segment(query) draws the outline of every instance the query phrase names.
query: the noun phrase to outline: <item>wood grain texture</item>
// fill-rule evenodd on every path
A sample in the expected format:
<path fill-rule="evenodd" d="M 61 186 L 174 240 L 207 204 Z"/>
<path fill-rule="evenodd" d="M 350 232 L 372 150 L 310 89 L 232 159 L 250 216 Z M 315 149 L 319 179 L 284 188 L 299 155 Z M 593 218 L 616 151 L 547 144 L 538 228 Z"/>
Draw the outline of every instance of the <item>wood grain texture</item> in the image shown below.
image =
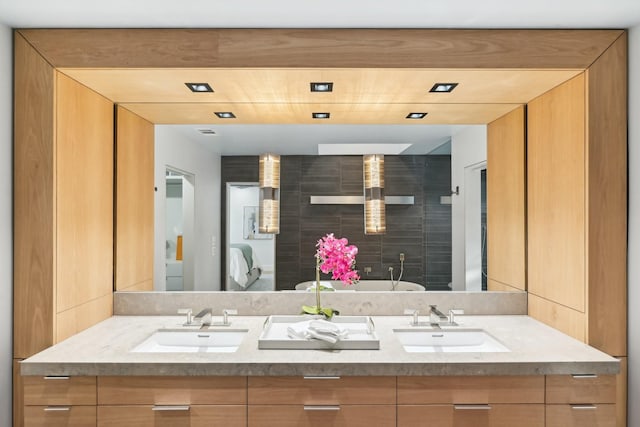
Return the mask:
<path fill-rule="evenodd" d="M 521 106 L 501 118 L 490 123 L 487 128 L 487 241 L 488 279 L 497 281 L 520 290 L 526 291 L 526 146 L 525 107 Z"/>
<path fill-rule="evenodd" d="M 528 298 L 528 315 L 570 336 L 583 342 L 586 342 L 586 314 L 581 312 L 546 299 L 539 297 L 529 291 Z"/>
<path fill-rule="evenodd" d="M 399 405 L 397 427 L 403 427 L 435 426 L 444 427 L 545 427 L 545 406 L 541 404 L 512 404 L 510 405 L 490 405 L 492 409 L 472 410 L 456 410 L 453 405 Z"/>
<path fill-rule="evenodd" d="M 113 315 L 113 293 L 108 294 L 86 302 L 56 314 L 56 327 L 55 334 L 56 342 L 59 342 L 108 318 Z"/>
<path fill-rule="evenodd" d="M 248 405 L 248 427 L 319 427 L 323 426 L 342 427 L 396 427 L 396 405 L 341 405 L 338 410 L 304 410 L 303 405 Z"/>
<path fill-rule="evenodd" d="M 603 404 L 601 405 L 595 405 L 597 409 L 574 409 L 569 405 L 546 405 L 546 427 L 616 427 L 616 405 L 610 404 Z"/>
<path fill-rule="evenodd" d="M 46 411 L 47 406 L 27 406 L 24 408 L 25 414 L 25 427 L 87 427 L 96 426 L 96 406 L 71 406 L 68 411 Z"/>
<path fill-rule="evenodd" d="M 585 171 L 585 78 L 583 73 L 529 103 L 527 108 L 528 116 L 527 201 L 528 276 L 527 283 L 529 292 L 581 312 L 585 312 L 586 254 Z"/>
<path fill-rule="evenodd" d="M 246 404 L 246 388 L 247 382 L 246 377 L 165 377 L 161 376 L 153 377 L 135 376 L 137 377 L 98 377 L 98 405 L 105 405 L 194 405 L 219 404 L 223 405 Z"/>
<path fill-rule="evenodd" d="M 56 378 L 50 379 L 40 376 L 23 376 L 24 392 L 24 405 L 56 406 L 77 405 L 96 405 L 96 377 L 70 377 L 67 379 Z"/>
<path fill-rule="evenodd" d="M 402 67 L 404 68 L 346 68 L 298 69 L 285 68 L 269 69 L 244 68 L 135 69 L 121 68 L 113 69 L 65 68 L 60 71 L 116 103 L 161 103 L 165 102 L 182 103 L 306 103 L 351 104 L 374 103 L 382 104 L 397 103 L 425 103 L 429 104 L 448 103 L 507 103 L 520 104 L 525 103 L 583 71 L 579 69 L 568 70 L 514 69 L 427 69 Z M 215 92 L 208 93 L 192 93 L 184 82 L 209 82 Z M 452 93 L 433 93 L 428 90 L 437 82 L 457 82 L 458 86 Z M 310 82 L 333 82 L 335 91 L 322 93 L 310 92 Z"/>
<path fill-rule="evenodd" d="M 396 404 L 396 377 L 342 377 L 338 379 L 304 379 L 300 377 L 248 377 L 248 400 L 250 405 L 261 404 L 281 405 L 288 404 L 315 405 L 388 404 Z"/>
<path fill-rule="evenodd" d="M 56 120 L 56 186 L 57 198 L 56 221 L 56 251 L 57 255 L 56 288 L 56 312 L 60 313 L 113 292 L 113 105 L 105 98 L 58 72 L 56 82 Z"/>
<path fill-rule="evenodd" d="M 612 375 L 601 375 L 594 378 L 578 378 L 565 375 L 559 376 L 551 375 L 546 377 L 546 389 L 545 400 L 547 404 L 573 404 L 596 403 L 616 403 L 616 376 Z M 583 371 L 578 374 L 585 374 Z"/>
<path fill-rule="evenodd" d="M 490 291 L 516 292 L 522 292 L 522 289 L 516 288 L 500 282 L 493 280 L 489 279 L 487 282 L 487 290 Z"/>
<path fill-rule="evenodd" d="M 397 396 L 399 404 L 476 404 L 499 403 L 544 403 L 544 376 L 508 376 L 476 377 L 450 376 L 452 377 L 398 377 Z"/>
<path fill-rule="evenodd" d="M 150 67 L 154 68 L 209 67 L 305 67 L 354 68 L 403 67 L 449 68 L 586 68 L 621 34 L 622 30 L 457 30 L 395 29 L 128 29 L 55 29 L 39 30 L 24 29 L 19 32 L 31 42 L 42 55 L 56 67 Z"/>
<path fill-rule="evenodd" d="M 116 162 L 116 214 L 115 225 L 116 229 L 115 246 L 115 290 L 153 290 L 154 226 L 154 130 L 153 124 L 119 106 L 117 110 Z"/>
<path fill-rule="evenodd" d="M 442 124 L 485 124 L 498 118 L 517 107 L 519 104 L 413 104 L 407 103 L 385 104 L 381 103 L 351 104 L 307 103 L 166 103 L 122 103 L 123 107 L 155 124 L 336 124 L 398 124 L 409 125 Z M 410 112 L 428 112 L 427 116 L 420 120 L 405 119 Z M 212 113 L 232 111 L 236 117 L 235 119 L 220 119 Z M 311 118 L 313 112 L 330 112 L 330 118 L 321 120 Z"/>
<path fill-rule="evenodd" d="M 26 358 L 53 344 L 54 280 L 55 255 L 54 250 L 55 173 L 54 164 L 54 69 L 17 33 L 15 38 L 14 91 L 14 240 L 13 273 L 14 277 L 13 296 L 14 317 L 13 352 L 15 358 Z"/>
<path fill-rule="evenodd" d="M 151 406 L 98 406 L 98 427 L 119 427 L 126 426 L 149 427 L 245 427 L 247 423 L 247 410 L 245 405 L 193 405 L 186 411 L 153 411 Z"/>
<path fill-rule="evenodd" d="M 13 359 L 13 370 L 12 411 L 13 409 L 12 418 L 12 423 L 13 427 L 23 427 L 24 423 L 24 398 L 23 400 L 24 390 L 22 379 L 24 378 L 20 374 L 20 365 L 21 359 Z"/>
<path fill-rule="evenodd" d="M 587 140 L 587 156 L 588 178 L 587 182 L 588 288 L 588 344 L 614 356 L 627 356 L 627 55 L 627 38 L 625 33 L 587 70 L 587 113 L 588 117 Z"/>

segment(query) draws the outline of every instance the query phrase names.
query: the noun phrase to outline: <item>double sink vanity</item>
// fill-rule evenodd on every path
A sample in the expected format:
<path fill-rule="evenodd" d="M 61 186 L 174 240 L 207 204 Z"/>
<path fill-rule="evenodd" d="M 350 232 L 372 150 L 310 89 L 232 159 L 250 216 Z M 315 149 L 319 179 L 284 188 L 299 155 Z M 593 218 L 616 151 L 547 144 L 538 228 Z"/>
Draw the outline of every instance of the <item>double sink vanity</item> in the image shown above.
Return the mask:
<path fill-rule="evenodd" d="M 431 322 L 429 305 L 411 298 L 421 309 L 418 315 L 404 314 L 391 302 L 389 309 L 400 313 L 363 315 L 355 305 L 349 314 L 332 319 L 349 333 L 334 345 L 323 340 L 290 338 L 285 330 L 306 319 L 281 304 L 287 315 L 264 315 L 267 308 L 256 300 L 248 303 L 256 308 L 252 316 L 246 306 L 238 307 L 239 315 L 229 316 L 224 323 L 219 307 L 214 310 L 211 325 L 185 324 L 185 314 L 134 315 L 117 306 L 114 316 L 23 361 L 25 426 L 230 426 L 383 426 L 615 426 L 616 376 L 619 371 L 619 361 L 523 314 L 496 314 L 478 313 L 468 301 L 463 306 L 465 313 L 450 321 Z M 376 296 L 371 296 L 371 310 L 376 312 Z M 454 308 L 444 299 L 439 307 Z"/>

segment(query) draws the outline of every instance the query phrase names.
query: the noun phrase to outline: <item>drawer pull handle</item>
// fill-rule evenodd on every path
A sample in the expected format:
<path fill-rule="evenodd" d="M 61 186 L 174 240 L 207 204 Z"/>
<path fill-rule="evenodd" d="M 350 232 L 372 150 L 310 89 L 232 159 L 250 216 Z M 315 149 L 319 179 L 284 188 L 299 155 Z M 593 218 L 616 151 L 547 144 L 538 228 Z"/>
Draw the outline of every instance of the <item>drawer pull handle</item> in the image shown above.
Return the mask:
<path fill-rule="evenodd" d="M 70 411 L 71 408 L 67 406 L 47 406 L 49 407 L 45 407 L 44 410 L 46 412 L 66 412 Z"/>
<path fill-rule="evenodd" d="M 337 405 L 325 405 L 321 406 L 315 405 L 305 405 L 304 407 L 304 411 L 339 411 L 341 406 Z"/>
<path fill-rule="evenodd" d="M 303 378 L 306 380 L 337 380 L 341 378 L 340 376 L 304 376 Z"/>
<path fill-rule="evenodd" d="M 188 411 L 190 410 L 190 406 L 186 405 L 156 405 L 152 407 L 153 412 L 154 411 Z"/>
<path fill-rule="evenodd" d="M 44 376 L 44 379 L 47 380 L 68 380 L 71 378 L 68 376 Z"/>
<path fill-rule="evenodd" d="M 591 379 L 596 378 L 599 376 L 595 374 L 572 374 L 572 377 L 575 379 Z"/>
<path fill-rule="evenodd" d="M 457 404 L 459 405 L 454 405 L 454 409 L 457 410 L 490 410 L 491 406 L 483 404 L 478 405 L 462 404 Z"/>
<path fill-rule="evenodd" d="M 597 409 L 597 406 L 595 405 L 590 404 L 586 405 L 571 405 L 571 408 L 574 410 L 593 410 Z"/>

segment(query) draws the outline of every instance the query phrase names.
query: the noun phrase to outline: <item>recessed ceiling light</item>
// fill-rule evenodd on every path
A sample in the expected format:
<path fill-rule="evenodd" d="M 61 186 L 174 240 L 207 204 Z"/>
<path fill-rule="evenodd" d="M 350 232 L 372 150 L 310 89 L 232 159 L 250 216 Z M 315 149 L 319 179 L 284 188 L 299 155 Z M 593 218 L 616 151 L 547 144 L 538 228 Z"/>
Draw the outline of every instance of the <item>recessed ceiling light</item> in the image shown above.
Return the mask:
<path fill-rule="evenodd" d="M 316 112 L 312 113 L 312 118 L 315 119 L 329 119 L 330 117 L 330 113 L 328 112 Z"/>
<path fill-rule="evenodd" d="M 405 117 L 408 119 L 422 119 L 429 113 L 423 112 L 411 112 Z"/>
<path fill-rule="evenodd" d="M 193 92 L 201 93 L 206 92 L 214 92 L 214 91 L 211 86 L 207 83 L 185 83 L 186 86 Z"/>
<path fill-rule="evenodd" d="M 310 82 L 311 92 L 332 92 L 333 86 L 333 82 Z"/>
<path fill-rule="evenodd" d="M 436 83 L 430 90 L 430 92 L 443 93 L 447 93 L 451 92 L 455 89 L 458 84 L 459 83 Z"/>
<path fill-rule="evenodd" d="M 204 135 L 216 135 L 216 132 L 212 129 L 198 129 L 198 133 L 199 132 Z"/>
<path fill-rule="evenodd" d="M 236 116 L 231 112 L 215 112 L 214 114 L 219 118 L 223 119 L 227 119 L 236 118 Z"/>

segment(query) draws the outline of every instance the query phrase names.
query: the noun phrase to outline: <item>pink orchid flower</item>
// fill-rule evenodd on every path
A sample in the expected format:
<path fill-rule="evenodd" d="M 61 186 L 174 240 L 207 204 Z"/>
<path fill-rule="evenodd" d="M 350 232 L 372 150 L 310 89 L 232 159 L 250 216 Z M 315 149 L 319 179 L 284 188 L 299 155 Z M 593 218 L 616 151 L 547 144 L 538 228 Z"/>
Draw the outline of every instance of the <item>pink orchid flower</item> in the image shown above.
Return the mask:
<path fill-rule="evenodd" d="M 352 284 L 360 279 L 357 270 L 354 269 L 356 261 L 355 258 L 358 252 L 358 248 L 354 245 L 349 245 L 347 238 L 336 238 L 332 232 L 318 240 L 316 245 L 317 250 L 315 255 L 319 263 L 320 269 L 325 274 L 332 273 L 332 279 L 341 281 L 346 284 Z"/>

